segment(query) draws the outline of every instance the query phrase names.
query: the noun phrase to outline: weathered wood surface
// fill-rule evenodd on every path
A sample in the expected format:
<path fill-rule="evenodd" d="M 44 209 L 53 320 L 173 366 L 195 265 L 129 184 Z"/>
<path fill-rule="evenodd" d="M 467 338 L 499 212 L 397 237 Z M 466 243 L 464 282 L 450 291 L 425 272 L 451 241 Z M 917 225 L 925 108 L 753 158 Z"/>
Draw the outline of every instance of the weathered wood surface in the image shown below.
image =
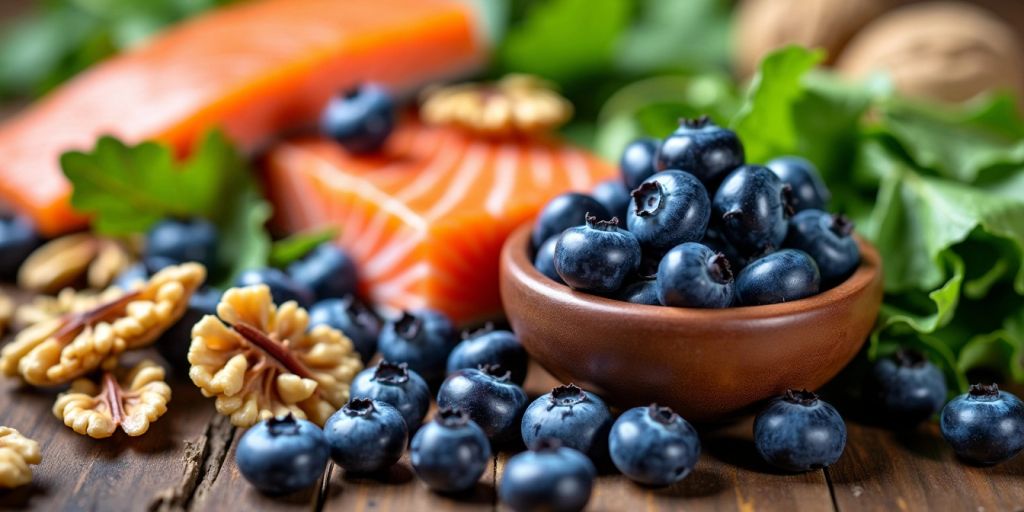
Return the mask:
<path fill-rule="evenodd" d="M 0 491 L 0 509 L 75 510 L 258 510 L 399 511 L 412 510 L 462 511 L 502 509 L 495 496 L 508 453 L 500 453 L 473 493 L 463 496 L 444 496 L 432 493 L 416 480 L 406 457 L 386 476 L 375 479 L 351 478 L 332 466 L 319 487 L 281 499 L 263 496 L 245 483 L 234 464 L 234 451 L 240 432 L 214 412 L 211 401 L 202 397 L 186 379 L 179 376 L 172 383 L 174 392 L 169 411 L 144 437 L 132 439 L 118 433 L 109 440 L 94 440 L 74 434 L 49 412 L 57 391 L 26 388 L 11 379 L 0 380 L 0 424 L 14 426 L 43 444 L 43 463 L 36 467 L 32 485 L 11 491 Z M 851 423 L 848 447 L 840 462 L 829 470 L 797 475 L 779 474 L 759 462 L 752 448 L 749 422 L 703 432 L 703 455 L 694 475 L 667 489 L 644 489 L 613 473 L 600 476 L 589 507 L 590 511 L 653 510 L 817 511 L 824 510 L 917 510 L 1024 511 L 1024 457 L 993 468 L 969 467 L 957 461 L 932 424 L 911 433 L 899 433 Z M 549 389 L 554 381 L 535 366 L 526 385 L 533 397 Z"/>

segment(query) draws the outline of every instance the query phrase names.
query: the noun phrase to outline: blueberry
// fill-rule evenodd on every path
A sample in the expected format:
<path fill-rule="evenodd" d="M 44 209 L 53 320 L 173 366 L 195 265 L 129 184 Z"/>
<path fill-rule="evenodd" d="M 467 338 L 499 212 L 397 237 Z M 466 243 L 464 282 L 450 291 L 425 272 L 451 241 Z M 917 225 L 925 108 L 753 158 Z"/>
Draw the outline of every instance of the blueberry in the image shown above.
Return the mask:
<path fill-rule="evenodd" d="M 462 411 L 445 408 L 438 410 L 434 420 L 424 425 L 413 438 L 410 451 L 410 459 L 416 475 L 431 489 L 441 492 L 459 492 L 468 490 L 474 487 L 491 461 L 491 453 L 490 444 L 484 431 Z"/>
<path fill-rule="evenodd" d="M 129 266 L 120 272 L 114 279 L 111 284 L 123 290 L 131 290 L 148 280 L 151 274 L 145 264 L 140 261 Z"/>
<path fill-rule="evenodd" d="M 333 298 L 320 301 L 313 305 L 309 311 L 309 322 L 310 326 L 325 324 L 342 332 L 352 340 L 364 363 L 368 362 L 377 351 L 377 343 L 382 327 L 382 321 L 373 311 L 362 302 L 351 295 L 341 299 Z"/>
<path fill-rule="evenodd" d="M 652 279 L 641 279 L 626 286 L 615 296 L 620 300 L 636 304 L 651 305 L 661 305 L 658 297 L 657 284 L 656 280 Z"/>
<path fill-rule="evenodd" d="M 831 197 L 830 193 L 813 164 L 804 158 L 793 156 L 783 156 L 770 161 L 765 165 L 780 178 L 782 182 L 790 186 L 792 191 L 791 203 L 794 210 L 798 212 L 809 209 L 815 209 L 824 210 Z"/>
<path fill-rule="evenodd" d="M 543 242 L 537 250 L 534 260 L 534 265 L 537 270 L 549 278 L 563 285 L 564 282 L 555 269 L 554 259 L 555 249 L 559 236 L 552 236 Z"/>
<path fill-rule="evenodd" d="M 357 473 L 369 473 L 384 470 L 394 465 L 401 457 L 406 447 L 408 439 L 408 429 L 403 418 L 397 409 L 382 401 L 358 397 L 352 399 L 329 418 L 324 427 L 324 434 L 330 449 L 330 455 L 333 461 L 348 472 Z"/>
<path fill-rule="evenodd" d="M 705 234 L 711 214 L 710 200 L 704 187 L 698 179 L 688 172 L 673 170 L 668 170 L 659 173 L 645 181 L 631 193 L 632 201 L 627 214 L 628 228 L 644 246 L 663 249 L 671 248 L 681 243 L 700 240 Z"/>
<path fill-rule="evenodd" d="M 869 379 L 866 393 L 872 404 L 880 409 L 878 416 L 891 425 L 901 427 L 911 427 L 929 419 L 942 408 L 945 403 L 948 390 L 944 376 L 936 366 L 928 361 L 918 352 L 902 349 L 892 358 L 879 359 L 873 366 Z"/>
<path fill-rule="evenodd" d="M 818 294 L 820 285 L 820 275 L 817 267 L 812 258 L 802 251 L 791 249 L 785 249 L 770 254 L 754 261 L 742 270 L 736 278 L 735 287 L 736 298 L 741 305 L 756 305 L 771 304 L 796 300 Z"/>
<path fill-rule="evenodd" d="M 565 447 L 556 439 L 541 439 L 534 443 L 529 451 L 517 454 L 507 461 L 499 489 L 499 497 L 502 503 L 515 512 L 526 511 L 575 512 L 583 510 L 590 498 L 597 471 L 592 462 L 577 450 Z"/>
<path fill-rule="evenodd" d="M 657 170 L 655 167 L 658 148 L 661 143 L 658 139 L 647 137 L 635 140 L 626 146 L 620 158 L 620 170 L 625 187 L 630 190 L 634 189 L 647 179 L 654 175 Z"/>
<path fill-rule="evenodd" d="M 755 419 L 754 428 L 754 439 L 756 448 L 761 457 L 771 465 L 786 471 L 799 472 L 830 466 L 838 460 L 844 449 L 847 437 L 846 426 L 836 409 L 812 392 L 789 390 L 782 396 L 771 401 Z"/>
<path fill-rule="evenodd" d="M 405 362 L 429 383 L 436 384 L 444 378 L 448 357 L 455 344 L 455 332 L 451 321 L 442 313 L 427 308 L 404 313 L 396 320 L 387 322 L 381 332 L 378 348 L 384 358 L 393 362 Z"/>
<path fill-rule="evenodd" d="M 487 327 L 469 334 L 454 348 L 447 360 L 447 373 L 452 373 L 457 370 L 469 368 L 476 368 L 482 365 L 497 365 L 510 372 L 512 382 L 522 385 L 526 376 L 528 365 L 528 357 L 525 350 L 514 333 L 506 330 L 495 330 L 489 324 Z"/>
<path fill-rule="evenodd" d="M 680 169 L 693 173 L 708 189 L 714 189 L 724 176 L 743 164 L 745 159 L 743 147 L 737 135 L 732 131 L 716 125 L 705 116 L 694 120 L 683 120 L 678 128 L 662 142 L 657 154 L 656 166 L 657 170 Z"/>
<path fill-rule="evenodd" d="M 734 275 L 744 268 L 752 260 L 743 255 L 724 238 L 719 227 L 716 222 L 712 222 L 700 243 L 706 246 L 716 253 L 721 253 L 726 257 L 729 262 Z"/>
<path fill-rule="evenodd" d="M 943 436 L 952 447 L 959 457 L 971 463 L 982 465 L 994 465 L 1010 459 L 1024 449 L 1024 403 L 1013 394 L 999 390 L 995 384 L 989 385 L 976 384 L 971 386 L 970 391 L 951 400 L 941 411 L 941 431 Z"/>
<path fill-rule="evenodd" d="M 624 412 L 612 426 L 609 437 L 609 449 L 612 462 L 625 476 L 638 483 L 654 486 L 667 486 L 680 481 L 690 474 L 697 462 L 701 451 L 701 445 L 697 432 L 690 424 L 671 409 L 653 404 L 647 407 L 636 407 Z"/>
<path fill-rule="evenodd" d="M 554 388 L 551 392 L 536 399 L 527 408 L 523 416 L 521 431 L 523 440 L 528 447 L 541 438 L 556 438 L 565 446 L 580 451 L 599 461 L 607 451 L 607 437 L 612 418 L 608 407 L 599 397 L 572 384 Z"/>
<path fill-rule="evenodd" d="M 156 345 L 158 352 L 176 369 L 183 372 L 187 372 L 191 366 L 187 358 L 192 339 L 192 329 L 205 315 L 215 315 L 218 304 L 222 296 L 222 291 L 212 287 L 204 286 L 193 293 L 183 316 L 164 333 Z"/>
<path fill-rule="evenodd" d="M 592 197 L 604 206 L 611 216 L 626 219 L 627 210 L 631 201 L 630 192 L 622 182 L 617 180 L 610 180 L 599 183 L 593 190 Z"/>
<path fill-rule="evenodd" d="M 218 231 L 215 226 L 207 220 L 196 218 L 184 220 L 178 219 L 166 219 L 154 225 L 147 233 L 143 258 L 150 272 L 154 273 L 167 266 L 188 262 L 198 262 L 210 269 L 216 268 L 217 260 Z"/>
<path fill-rule="evenodd" d="M 431 394 L 427 383 L 414 371 L 408 369 L 406 363 L 396 364 L 383 359 L 377 366 L 365 369 L 354 378 L 350 388 L 350 396 L 369 398 L 387 403 L 397 409 L 402 416 L 410 432 L 415 431 L 421 424 L 430 406 Z"/>
<path fill-rule="evenodd" d="M 249 429 L 240 439 L 236 454 L 238 468 L 247 481 L 262 492 L 273 495 L 289 494 L 309 487 L 315 484 L 323 473 L 329 459 L 329 448 L 323 432 L 314 424 L 306 420 L 294 418 L 290 414 L 280 418 L 272 418 L 261 422 Z"/>
<path fill-rule="evenodd" d="M 555 251 L 555 264 L 556 270 L 566 284 L 574 289 L 598 293 L 610 293 L 619 289 L 628 276 L 635 272 L 639 266 L 641 258 L 641 250 L 639 242 L 633 234 L 618 227 L 618 220 L 599 221 L 593 216 L 587 218 L 586 225 L 568 229 L 559 237 Z"/>
<path fill-rule="evenodd" d="M 785 246 L 803 251 L 813 258 L 819 269 L 823 286 L 828 288 L 840 283 L 850 276 L 856 269 L 860 261 L 859 247 L 851 235 L 853 231 L 853 225 L 845 216 L 829 214 L 820 210 L 812 209 L 800 212 L 791 219 Z"/>
<path fill-rule="evenodd" d="M 611 218 L 610 212 L 595 199 L 588 195 L 572 192 L 559 195 L 546 204 L 538 216 L 533 229 L 531 239 L 533 248 L 539 248 L 542 243 L 553 236 L 561 235 L 567 229 L 578 226 L 584 225 L 588 214 L 602 219 Z"/>
<path fill-rule="evenodd" d="M 463 411 L 478 425 L 482 428 L 492 442 L 499 444 L 506 444 L 516 438 L 522 416 L 527 404 L 527 397 L 522 388 L 510 381 L 510 373 L 499 366 L 486 365 L 478 369 L 464 369 L 456 371 L 447 377 L 440 388 L 437 397 L 438 407 L 457 408 Z"/>
<path fill-rule="evenodd" d="M 296 301 L 300 307 L 307 307 L 313 303 L 315 297 L 313 291 L 306 286 L 295 281 L 284 272 L 275 268 L 248 269 L 237 276 L 235 286 L 242 287 L 264 284 L 269 287 L 274 303 L 280 305 L 289 301 Z"/>
<path fill-rule="evenodd" d="M 303 258 L 292 263 L 288 268 L 287 272 L 293 280 L 313 290 L 317 300 L 323 300 L 329 298 L 341 298 L 346 296 L 353 295 L 357 292 L 357 275 L 355 263 L 346 252 L 330 243 L 323 243 L 309 253 Z"/>
<path fill-rule="evenodd" d="M 661 262 L 657 273 L 656 288 L 659 302 L 667 306 L 702 308 L 721 308 L 728 307 L 733 303 L 734 288 L 733 277 L 728 260 L 720 253 L 716 253 L 707 247 L 698 243 L 689 242 L 677 246 L 668 252 Z"/>
<path fill-rule="evenodd" d="M 384 144 L 394 128 L 396 122 L 395 103 L 390 93 L 382 86 L 370 82 L 352 89 L 331 99 L 321 115 L 320 128 L 323 133 L 345 147 L 350 152 L 360 154 L 377 152 Z"/>
<path fill-rule="evenodd" d="M 785 239 L 788 226 L 787 222 L 788 212 L 788 186 L 782 183 L 777 176 L 764 166 L 748 165 L 739 168 L 727 176 L 714 196 L 713 205 L 713 212 L 722 234 L 728 242 L 743 254 L 756 257 L 779 248 Z"/>
<path fill-rule="evenodd" d="M 41 242 L 40 237 L 36 232 L 32 223 L 27 218 L 11 214 L 0 214 L 0 278 L 11 280 L 15 277 L 19 268 L 24 261 Z"/>

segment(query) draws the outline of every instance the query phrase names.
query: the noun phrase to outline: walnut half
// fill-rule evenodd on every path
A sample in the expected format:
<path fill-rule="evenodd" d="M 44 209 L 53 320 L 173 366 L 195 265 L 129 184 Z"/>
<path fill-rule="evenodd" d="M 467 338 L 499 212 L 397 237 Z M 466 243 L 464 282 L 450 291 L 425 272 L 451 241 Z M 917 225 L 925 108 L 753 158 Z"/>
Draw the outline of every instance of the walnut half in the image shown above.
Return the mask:
<path fill-rule="evenodd" d="M 14 488 L 29 483 L 32 478 L 32 471 L 30 465 L 41 463 L 41 451 L 38 443 L 24 436 L 11 427 L 0 426 L 0 488 Z"/>
<path fill-rule="evenodd" d="M 235 426 L 248 427 L 261 420 L 290 413 L 323 425 L 329 416 L 348 400 L 350 383 L 362 366 L 360 357 L 354 350 L 351 340 L 335 329 L 322 325 L 308 329 L 308 313 L 292 301 L 275 307 L 268 286 L 258 285 L 226 291 L 217 309 L 217 316 L 208 315 L 194 326 L 188 358 L 191 365 L 190 377 L 206 396 L 215 397 L 217 411 L 229 417 Z"/>
<path fill-rule="evenodd" d="M 141 287 L 133 291 L 119 294 L 112 300 L 100 302 L 85 309 L 75 310 L 60 317 L 35 324 L 20 332 L 17 337 L 0 352 L 0 371 L 7 376 L 19 375 L 30 384 L 38 386 L 50 386 L 66 383 L 102 366 L 111 367 L 120 353 L 152 343 L 184 314 L 192 293 L 205 281 L 206 271 L 200 263 L 186 263 L 180 265 L 167 267 L 156 274 Z"/>
<path fill-rule="evenodd" d="M 98 385 L 87 379 L 78 379 L 73 382 L 69 391 L 60 395 L 53 407 L 53 413 L 77 433 L 98 439 L 110 437 L 119 426 L 128 436 L 139 436 L 147 432 L 150 425 L 166 412 L 172 389 L 164 382 L 165 373 L 163 368 L 149 360 L 144 360 L 126 373 L 104 372 Z"/>

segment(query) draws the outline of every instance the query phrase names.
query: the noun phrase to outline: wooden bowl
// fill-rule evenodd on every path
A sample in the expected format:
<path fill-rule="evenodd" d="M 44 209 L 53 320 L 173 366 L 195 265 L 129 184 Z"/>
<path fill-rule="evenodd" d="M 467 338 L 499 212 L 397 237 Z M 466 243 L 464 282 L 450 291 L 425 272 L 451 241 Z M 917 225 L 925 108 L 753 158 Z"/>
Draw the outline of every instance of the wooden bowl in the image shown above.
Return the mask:
<path fill-rule="evenodd" d="M 790 388 L 817 389 L 834 377 L 858 353 L 874 324 L 883 296 L 881 260 L 875 247 L 858 238 L 863 262 L 853 275 L 840 285 L 810 298 L 780 304 L 722 309 L 696 309 L 638 305 L 578 292 L 551 280 L 535 269 L 529 256 L 530 225 L 516 230 L 504 245 L 501 256 L 500 288 L 506 315 L 528 353 L 562 382 L 573 382 L 606 398 L 611 404 L 624 408 L 655 403 L 671 406 L 686 419 L 703 422 L 725 421 L 750 410 L 753 406 Z"/>

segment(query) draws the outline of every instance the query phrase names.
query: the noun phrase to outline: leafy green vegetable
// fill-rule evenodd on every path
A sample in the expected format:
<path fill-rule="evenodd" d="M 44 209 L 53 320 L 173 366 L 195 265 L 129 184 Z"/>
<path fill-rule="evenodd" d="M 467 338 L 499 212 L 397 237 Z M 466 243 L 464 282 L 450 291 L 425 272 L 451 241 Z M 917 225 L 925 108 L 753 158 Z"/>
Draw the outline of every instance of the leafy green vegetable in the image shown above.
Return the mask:
<path fill-rule="evenodd" d="M 538 75 L 563 84 L 604 70 L 611 61 L 618 37 L 623 32 L 629 20 L 630 4 L 627 0 L 553 0 L 536 4 L 519 24 L 511 28 L 503 44 L 498 50 L 497 57 L 500 68 Z"/>
<path fill-rule="evenodd" d="M 265 264 L 269 255 L 270 240 L 263 226 L 271 211 L 242 157 L 219 131 L 211 131 L 196 147 L 191 157 L 182 163 L 176 162 L 170 147 L 152 142 L 129 146 L 112 137 L 102 137 L 92 152 L 68 152 L 61 156 L 61 167 L 73 186 L 71 201 L 74 208 L 91 216 L 93 229 L 106 235 L 123 236 L 143 232 L 156 222 L 167 217 L 204 217 L 215 223 L 220 233 L 219 253 L 222 267 L 229 270 L 225 283 L 239 270 Z"/>
<path fill-rule="evenodd" d="M 50 89 L 96 62 L 138 43 L 169 24 L 230 1 L 225 0 L 49 0 L 38 1 L 34 12 L 10 23 L 0 39 L 0 96 L 19 96 L 45 93 Z"/>
<path fill-rule="evenodd" d="M 298 233 L 274 242 L 269 255 L 269 263 L 275 267 L 282 268 L 303 257 L 312 250 L 323 243 L 334 239 L 339 232 L 335 227 Z"/>
<path fill-rule="evenodd" d="M 797 147 L 799 138 L 796 128 L 794 105 L 804 92 L 800 84 L 805 74 L 824 59 L 824 51 L 809 51 L 794 47 L 774 52 L 764 59 L 748 90 L 745 101 L 729 124 L 735 130 L 743 142 L 747 159 L 754 162 L 763 162 L 773 155 L 783 153 Z"/>

